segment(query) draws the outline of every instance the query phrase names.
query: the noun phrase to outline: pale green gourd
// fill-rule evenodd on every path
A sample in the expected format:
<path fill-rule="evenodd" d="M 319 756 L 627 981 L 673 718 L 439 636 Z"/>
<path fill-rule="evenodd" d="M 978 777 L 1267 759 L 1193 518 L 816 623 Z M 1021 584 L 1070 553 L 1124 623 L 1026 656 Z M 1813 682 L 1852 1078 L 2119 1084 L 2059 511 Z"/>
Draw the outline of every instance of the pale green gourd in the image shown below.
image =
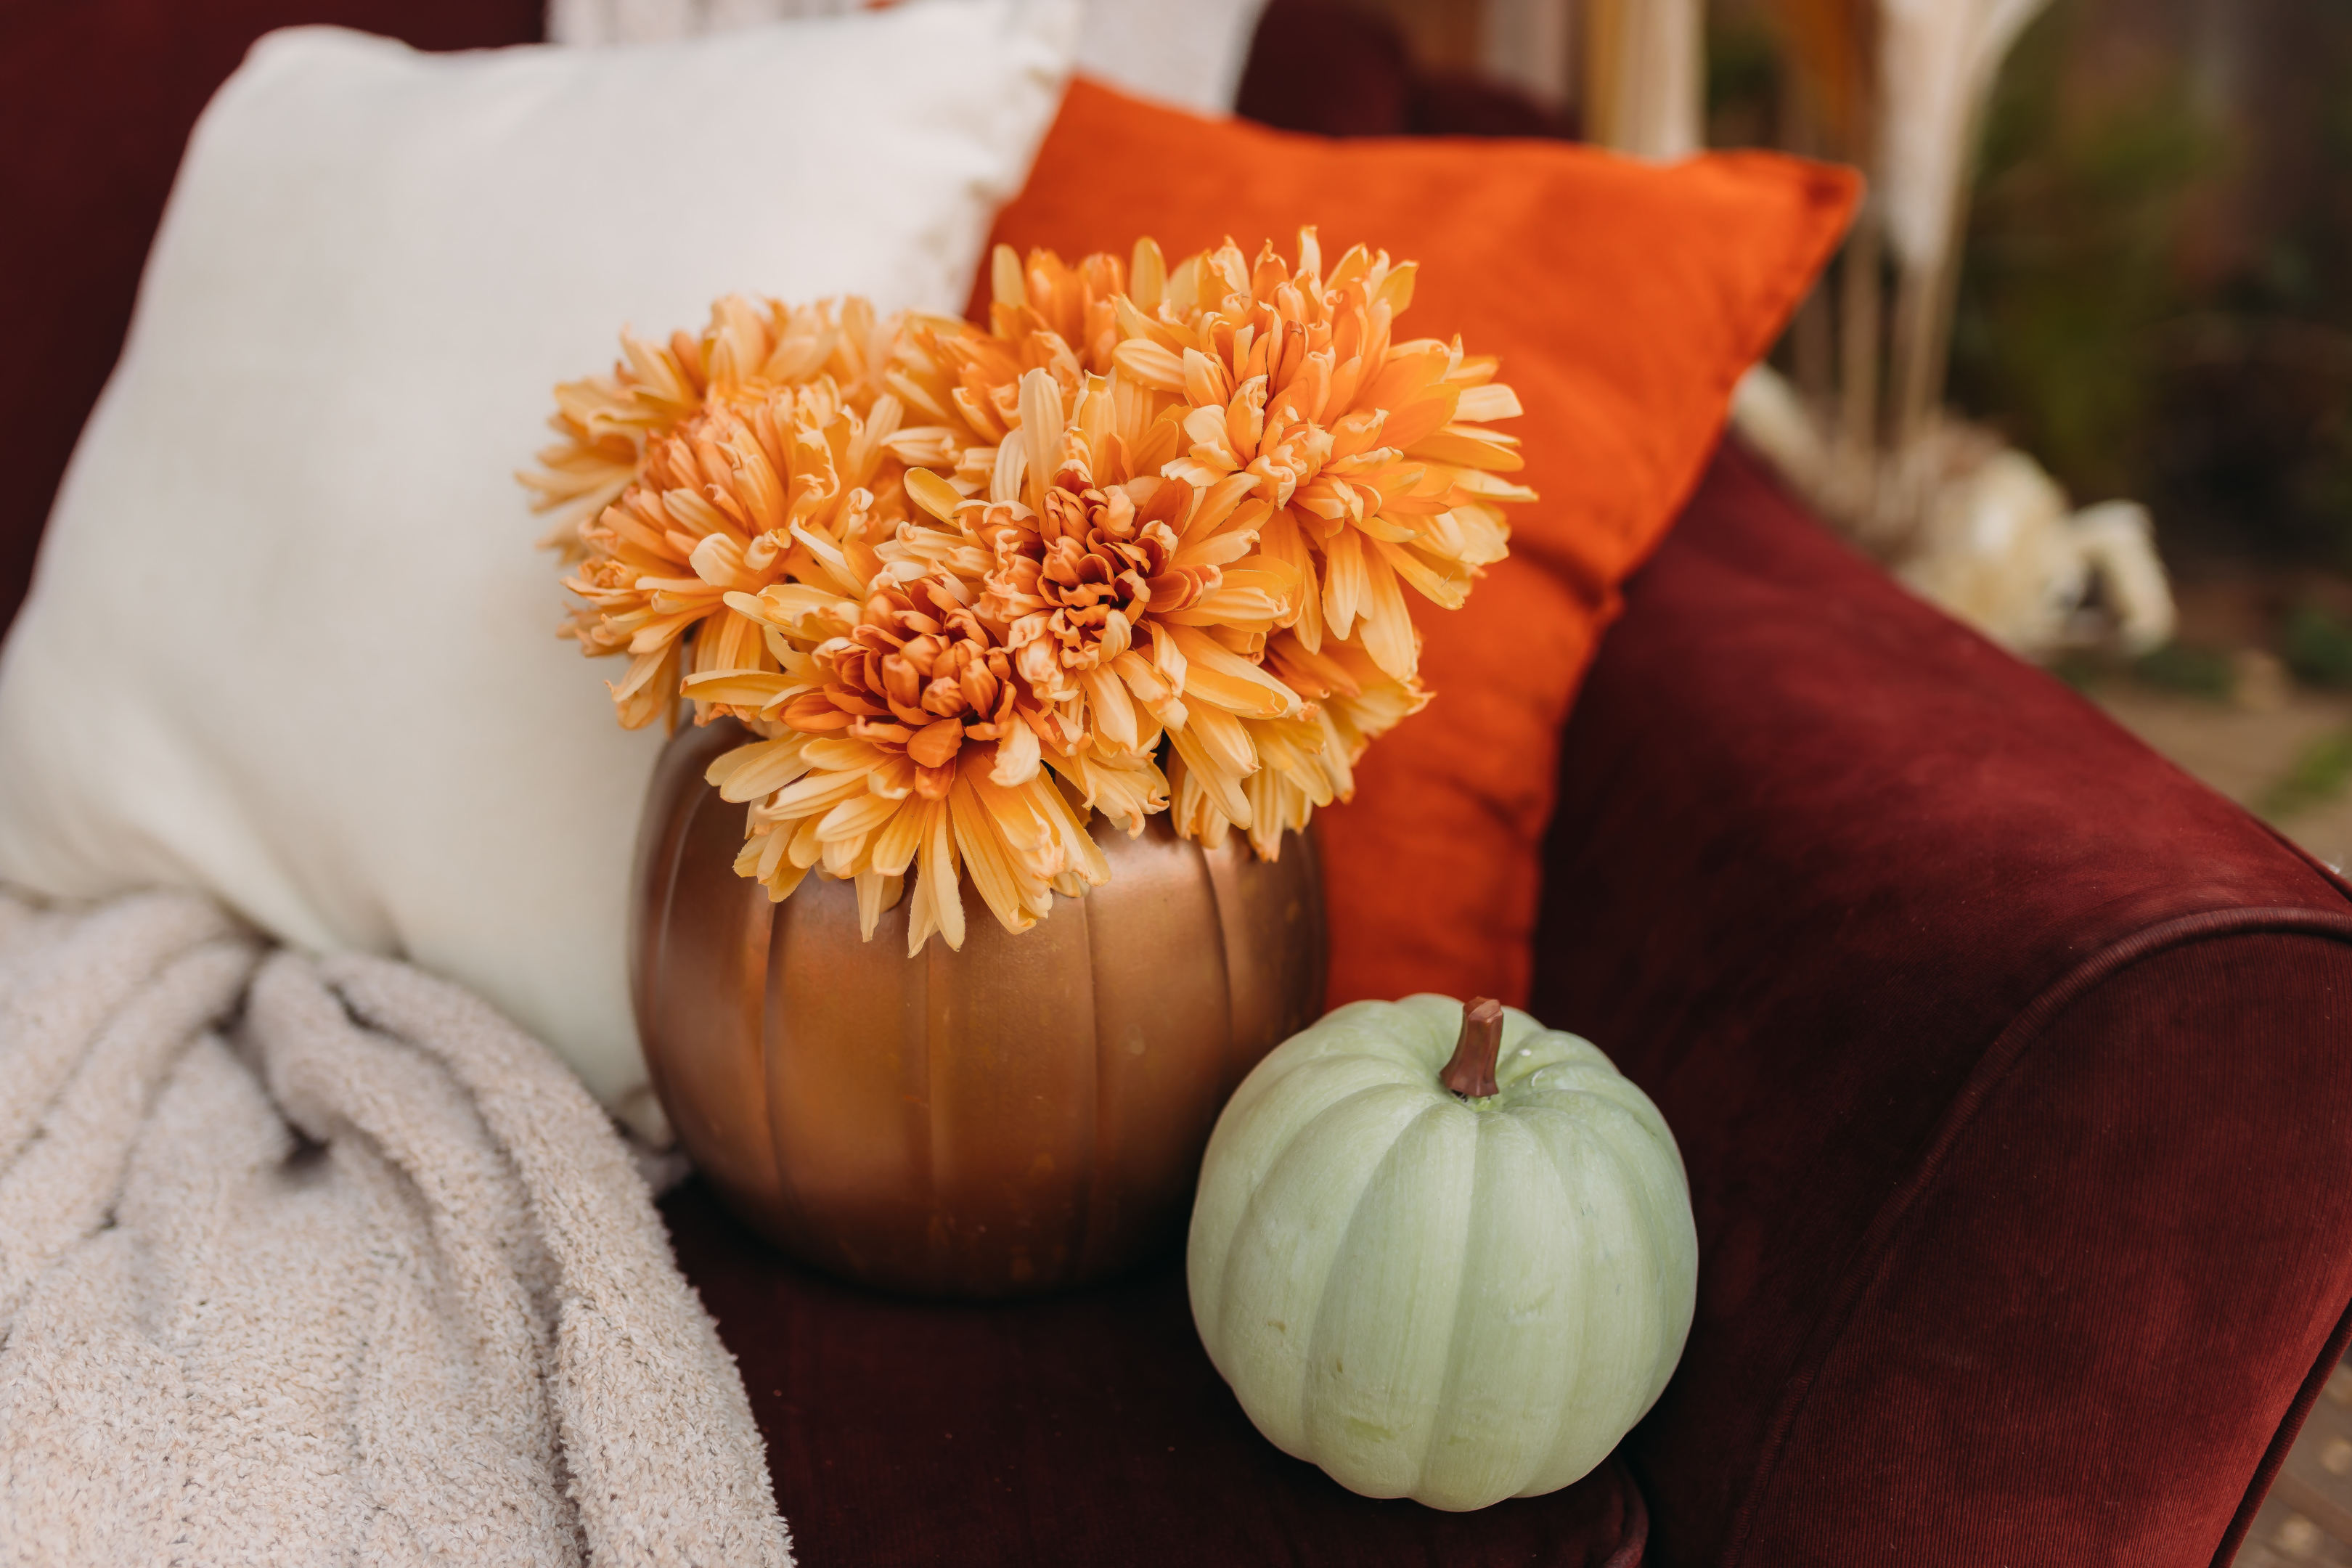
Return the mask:
<path fill-rule="evenodd" d="M 1591 1044 L 1511 1009 L 1428 995 L 1343 1006 L 1276 1048 L 1245 1079 L 1219 1120 L 1206 1153 L 1188 1242 L 1192 1314 L 1208 1352 L 1262 1434 L 1355 1491 L 1460 1510 L 1563 1488 L 1597 1466 L 1658 1396 L 1680 1356 L 1694 1309 L 1697 1244 L 1680 1155 L 1658 1110 Z"/>

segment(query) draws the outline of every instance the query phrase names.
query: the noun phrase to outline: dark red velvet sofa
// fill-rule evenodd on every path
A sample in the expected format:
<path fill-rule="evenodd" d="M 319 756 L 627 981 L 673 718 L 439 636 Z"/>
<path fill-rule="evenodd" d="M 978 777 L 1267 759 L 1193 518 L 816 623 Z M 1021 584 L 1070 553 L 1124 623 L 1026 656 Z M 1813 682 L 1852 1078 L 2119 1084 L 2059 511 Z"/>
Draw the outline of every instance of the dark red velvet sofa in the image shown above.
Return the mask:
<path fill-rule="evenodd" d="M 1534 1010 L 1599 1042 L 1664 1109 L 1686 1157 L 1702 1247 L 1699 1307 L 1685 1361 L 1661 1402 L 1606 1467 L 1568 1491 L 1462 1517 L 1352 1497 L 1256 1437 L 1198 1349 L 1174 1258 L 1129 1280 L 1059 1300 L 983 1307 L 905 1303 L 832 1284 L 761 1253 L 691 1182 L 666 1203 L 680 1257 L 740 1360 L 806 1564 L 2198 1564 L 2228 1563 L 2352 1322 L 2352 889 L 2132 741 L 2073 694 L 1906 595 L 1805 516 L 1746 456 L 1727 447 L 1630 595 L 1563 737 Z M 0 492 L 0 605 L 16 603 L 63 461 L 119 345 L 140 263 L 189 123 L 253 37 L 277 24 L 329 19 L 448 47 L 536 36 L 538 0 L 89 0 L 0 9 L 1 424 L 16 481 Z M 1398 89 L 1421 128 L 1454 99 Z"/>

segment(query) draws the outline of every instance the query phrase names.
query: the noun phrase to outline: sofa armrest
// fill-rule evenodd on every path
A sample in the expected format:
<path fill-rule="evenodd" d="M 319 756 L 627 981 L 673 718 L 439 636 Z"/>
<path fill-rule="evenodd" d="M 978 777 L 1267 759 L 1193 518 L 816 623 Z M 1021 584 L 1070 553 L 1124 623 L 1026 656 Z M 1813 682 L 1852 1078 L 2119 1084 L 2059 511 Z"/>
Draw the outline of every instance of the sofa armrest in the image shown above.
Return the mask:
<path fill-rule="evenodd" d="M 1660 555 L 1634 580 L 1566 732 L 1536 962 L 1536 1012 L 1592 1038 L 1657 1100 L 1682 1143 L 1702 1241 L 1698 1315 L 1675 1382 L 1623 1451 L 1653 1504 L 1654 1563 L 2226 1562 L 2344 1336 L 2352 1258 L 2352 914 L 2342 884 L 2123 732 L 2073 693 L 1912 598 L 1820 528 L 1738 450 L 1727 447 Z"/>

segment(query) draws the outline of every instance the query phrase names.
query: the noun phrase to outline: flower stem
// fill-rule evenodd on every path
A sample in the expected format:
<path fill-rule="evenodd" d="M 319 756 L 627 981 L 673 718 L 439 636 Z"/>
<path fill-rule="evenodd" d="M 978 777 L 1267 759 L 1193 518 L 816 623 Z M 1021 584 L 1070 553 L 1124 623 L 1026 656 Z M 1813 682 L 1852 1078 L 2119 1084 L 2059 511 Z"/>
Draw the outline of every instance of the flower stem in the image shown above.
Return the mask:
<path fill-rule="evenodd" d="M 1465 1005 L 1462 1026 L 1454 1053 L 1439 1076 L 1441 1084 L 1457 1096 L 1466 1100 L 1490 1097 L 1497 1092 L 1496 1068 L 1502 1036 L 1503 1006 L 1495 999 L 1480 997 Z"/>

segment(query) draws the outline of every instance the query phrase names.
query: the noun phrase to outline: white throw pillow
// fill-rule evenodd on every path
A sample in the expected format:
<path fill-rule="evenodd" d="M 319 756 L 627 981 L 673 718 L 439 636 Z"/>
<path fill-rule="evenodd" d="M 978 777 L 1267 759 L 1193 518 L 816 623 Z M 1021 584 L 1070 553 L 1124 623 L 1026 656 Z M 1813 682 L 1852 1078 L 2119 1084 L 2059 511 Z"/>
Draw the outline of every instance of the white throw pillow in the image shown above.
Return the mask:
<path fill-rule="evenodd" d="M 194 132 L 147 268 L 126 350 L 81 440 L 49 523 L 31 595 L 0 657 L 0 879 L 70 899 L 163 883 L 208 890 L 289 942 L 401 955 L 475 988 L 561 1051 L 601 1100 L 643 1125 L 649 1102 L 628 999 L 625 930 L 633 836 L 660 731 L 621 731 L 602 681 L 620 673 L 555 637 L 568 599 L 515 473 L 546 443 L 552 384 L 612 364 L 620 330 L 699 329 L 714 297 L 738 290 L 801 300 L 857 291 L 881 305 L 961 311 L 995 207 L 1017 189 L 1058 101 L 1080 19 L 1076 0 L 953 0 L 653 47 L 580 51 L 541 47 L 438 57 L 339 29 L 304 28 L 267 37 L 212 102 Z"/>

